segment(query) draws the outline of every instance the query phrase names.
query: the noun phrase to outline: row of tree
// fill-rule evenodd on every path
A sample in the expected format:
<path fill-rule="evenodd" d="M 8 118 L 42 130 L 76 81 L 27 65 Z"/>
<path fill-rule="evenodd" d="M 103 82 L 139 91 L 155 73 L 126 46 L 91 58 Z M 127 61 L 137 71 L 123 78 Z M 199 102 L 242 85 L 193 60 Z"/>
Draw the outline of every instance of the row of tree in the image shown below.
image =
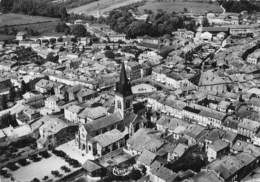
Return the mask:
<path fill-rule="evenodd" d="M 87 31 L 84 25 L 79 24 L 75 25 L 74 25 L 70 27 L 63 22 L 59 23 L 58 23 L 56 27 L 56 32 L 60 33 L 71 34 L 77 37 L 84 37 L 88 35 L 90 35 Z"/>
<path fill-rule="evenodd" d="M 255 3 L 251 0 L 250 1 L 246 0 L 235 1 L 227 0 L 219 0 L 219 3 L 225 8 L 227 12 L 235 12 L 240 13 L 241 11 L 245 11 L 245 10 L 249 12 L 250 13 L 254 12 L 255 11 L 260 11 L 260 7 L 259 4 Z"/>
<path fill-rule="evenodd" d="M 66 8 L 60 5 L 54 4 L 49 2 L 45 0 L 1 0 L 0 5 L 1 9 L 5 12 L 24 13 L 22 14 L 31 15 L 45 16 L 49 17 L 60 18 L 64 20 L 65 20 L 68 18 L 68 14 Z"/>
<path fill-rule="evenodd" d="M 125 10 L 117 11 L 119 10 L 113 10 L 115 11 L 111 11 L 107 19 L 106 18 L 106 23 L 114 30 L 117 32 L 124 33 L 126 34 L 128 38 L 134 38 L 138 36 L 140 36 L 147 35 L 156 37 L 161 36 L 166 34 L 170 34 L 174 31 L 175 31 L 179 28 L 185 28 L 189 30 L 195 31 L 196 25 L 196 21 L 188 17 L 182 15 L 178 15 L 175 13 L 170 13 L 163 11 L 158 11 L 155 13 L 151 13 L 146 21 L 138 20 L 137 21 L 129 11 Z"/>

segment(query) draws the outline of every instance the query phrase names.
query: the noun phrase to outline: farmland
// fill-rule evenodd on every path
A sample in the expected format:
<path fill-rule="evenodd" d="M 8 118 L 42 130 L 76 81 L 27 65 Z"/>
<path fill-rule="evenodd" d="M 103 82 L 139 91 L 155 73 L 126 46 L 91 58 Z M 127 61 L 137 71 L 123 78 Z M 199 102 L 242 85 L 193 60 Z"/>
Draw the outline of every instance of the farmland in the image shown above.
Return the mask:
<path fill-rule="evenodd" d="M 184 1 L 176 1 L 168 2 L 170 1 L 161 2 L 157 2 L 149 0 L 149 1 L 146 2 L 144 6 L 139 7 L 139 9 L 142 13 L 145 10 L 149 10 L 156 11 L 159 9 L 169 12 L 183 12 L 185 7 L 189 12 L 191 12 L 197 14 L 203 14 L 208 11 L 217 12 L 222 12 L 222 10 L 217 3 L 198 2 Z"/>
<path fill-rule="evenodd" d="M 0 27 L 7 26 L 12 26 L 28 24 L 40 23 L 47 22 L 53 22 L 58 21 L 58 19 L 45 17 L 37 16 L 31 16 L 19 14 L 7 13 L 9 14 L 1 14 L 0 17 Z"/>
<path fill-rule="evenodd" d="M 98 11 L 99 10 L 101 14 L 108 12 L 112 10 L 120 7 L 129 5 L 130 4 L 142 1 L 143 0 L 100 0 L 95 2 L 94 2 L 69 10 L 69 13 L 73 13 L 91 15 L 97 15 Z"/>
<path fill-rule="evenodd" d="M 55 31 L 55 28 L 57 24 L 60 20 L 55 18 L 42 17 L 38 16 L 31 16 L 19 14 L 7 13 L 9 14 L 1 14 L 0 17 L 0 30 L 3 30 L 7 28 L 10 29 L 14 28 L 19 31 L 26 29 L 24 28 L 29 28 L 34 30 L 40 33 L 49 33 Z M 8 39 L 13 37 L 13 35 L 9 35 L 1 34 L 0 36 L 0 40 L 3 40 Z"/>

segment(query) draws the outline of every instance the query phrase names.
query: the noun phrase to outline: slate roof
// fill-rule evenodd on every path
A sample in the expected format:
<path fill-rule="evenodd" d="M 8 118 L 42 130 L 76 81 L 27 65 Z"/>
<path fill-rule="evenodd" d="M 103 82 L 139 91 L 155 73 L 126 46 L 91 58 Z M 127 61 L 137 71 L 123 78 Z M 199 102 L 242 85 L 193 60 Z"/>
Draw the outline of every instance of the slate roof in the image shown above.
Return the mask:
<path fill-rule="evenodd" d="M 102 169 L 102 166 L 101 166 L 95 162 L 90 160 L 87 160 L 82 166 L 86 171 L 91 172 L 101 169 Z"/>
<path fill-rule="evenodd" d="M 163 133 L 154 130 L 141 128 L 126 142 L 130 145 L 130 147 L 137 151 L 141 152 L 146 149 L 147 150 L 154 152 L 155 152 L 160 148 L 162 147 L 164 143 L 162 139 L 161 138 L 161 134 Z"/>
<path fill-rule="evenodd" d="M 118 123 L 123 120 L 123 119 L 120 113 L 119 112 L 115 112 L 117 113 L 114 113 L 105 117 L 95 120 L 90 122 L 85 125 L 85 128 L 88 130 L 96 131 L 96 130 L 110 126 L 114 124 Z"/>
<path fill-rule="evenodd" d="M 126 71 L 125 68 L 124 63 L 122 63 L 121 69 L 119 82 L 116 85 L 116 92 L 120 94 L 125 97 L 128 96 L 132 95 L 131 85 L 127 77 Z"/>
<path fill-rule="evenodd" d="M 209 147 L 213 149 L 214 151 L 218 151 L 217 152 L 222 150 L 228 147 L 229 144 L 228 143 L 221 140 L 217 140 L 212 143 L 214 144 L 210 144 Z"/>
<path fill-rule="evenodd" d="M 140 156 L 139 155 L 138 161 L 139 161 L 144 164 L 148 166 L 150 166 L 153 162 L 157 156 L 156 154 L 147 150 L 144 150 Z"/>
<path fill-rule="evenodd" d="M 123 133 L 116 129 L 113 129 L 113 130 L 106 132 L 103 134 L 98 135 L 90 139 L 90 141 L 99 143 L 102 147 L 105 147 L 110 145 L 124 138 L 125 137 L 125 133 Z"/>
<path fill-rule="evenodd" d="M 162 167 L 160 168 L 156 171 L 152 171 L 153 175 L 157 176 L 158 178 L 162 179 L 166 182 L 172 182 L 177 176 L 178 175 L 169 169 L 165 167 Z"/>

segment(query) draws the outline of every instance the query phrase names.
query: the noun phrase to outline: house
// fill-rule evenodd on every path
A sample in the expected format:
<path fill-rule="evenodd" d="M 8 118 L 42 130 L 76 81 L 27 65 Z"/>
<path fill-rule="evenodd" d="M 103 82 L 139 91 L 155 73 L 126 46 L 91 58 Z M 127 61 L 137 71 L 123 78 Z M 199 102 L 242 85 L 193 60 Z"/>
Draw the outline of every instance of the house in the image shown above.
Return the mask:
<path fill-rule="evenodd" d="M 41 114 L 40 116 L 40 112 L 34 109 L 28 108 L 25 109 L 19 113 L 18 113 L 16 118 L 19 123 L 30 123 L 39 118 L 40 118 Z"/>
<path fill-rule="evenodd" d="M 60 112 L 61 110 L 60 104 L 61 104 L 65 104 L 64 102 L 62 103 L 62 101 L 60 101 L 60 99 L 54 95 L 55 96 L 51 96 L 49 97 L 44 101 L 45 105 L 44 110 L 43 109 L 41 113 L 46 114 L 50 114 Z"/>
<path fill-rule="evenodd" d="M 0 95 L 9 95 L 9 91 L 12 86 L 11 80 L 7 78 L 8 79 L 2 78 L 4 79 L 0 79 Z"/>
<path fill-rule="evenodd" d="M 67 88 L 66 92 L 67 98 L 69 101 L 73 101 L 77 99 L 77 94 L 82 88 L 82 86 L 80 85 L 77 85 Z M 84 99 L 84 97 L 82 98 L 80 93 L 80 98 L 83 99 Z M 84 91 L 82 91 L 82 95 L 84 95 Z"/>
<path fill-rule="evenodd" d="M 234 133 L 237 133 L 238 129 L 239 120 L 235 117 L 233 116 L 228 116 L 222 121 L 222 125 L 221 128 L 226 131 L 230 131 Z"/>
<path fill-rule="evenodd" d="M 204 32 L 203 34 L 202 32 L 199 38 L 205 41 L 211 41 L 213 37 L 213 35 L 212 34 L 208 32 Z"/>
<path fill-rule="evenodd" d="M 3 128 L 2 130 L 2 134 L 4 134 L 6 138 L 6 140 L 12 141 L 16 141 L 20 139 L 22 139 L 26 137 L 27 137 L 32 134 L 32 130 L 30 126 L 31 125 L 25 124 L 23 124 L 23 125 L 15 127 L 10 126 L 6 128 Z"/>
<path fill-rule="evenodd" d="M 68 106 L 68 107 L 64 109 L 64 113 L 65 119 L 66 119 L 71 122 L 74 123 L 78 123 L 78 118 L 79 114 L 83 109 L 83 108 L 77 105 L 72 105 Z"/>
<path fill-rule="evenodd" d="M 221 32 L 227 33 L 228 35 L 229 31 L 229 28 L 225 27 L 218 26 L 214 26 L 212 27 L 199 27 L 198 31 L 201 32 L 208 32 L 212 34 L 212 35 L 216 35 Z"/>
<path fill-rule="evenodd" d="M 60 144 L 59 136 L 60 134 L 61 136 L 60 137 L 65 138 L 69 135 L 67 130 L 68 124 L 62 120 L 53 116 L 45 116 L 32 124 L 32 126 L 34 129 L 39 131 L 40 137 L 37 141 L 37 145 L 39 149 L 40 148 L 46 147 L 51 148 L 56 146 Z"/>
<path fill-rule="evenodd" d="M 223 156 L 229 152 L 229 144 L 226 142 L 222 140 L 217 140 L 215 141 L 211 144 L 208 145 L 207 152 L 207 157 L 209 162 L 210 162 L 222 156 Z"/>
<path fill-rule="evenodd" d="M 199 139 L 206 134 L 206 132 L 205 128 L 199 125 L 193 124 L 192 124 L 188 126 L 184 132 L 184 139 L 185 137 L 188 141 L 188 144 L 189 146 L 194 145 L 199 142 Z"/>
<path fill-rule="evenodd" d="M 150 152 L 155 152 L 159 150 L 164 144 L 164 142 L 162 138 L 161 137 L 162 133 L 151 129 L 147 129 L 141 128 L 143 129 L 138 130 L 134 135 L 127 140 L 127 150 L 134 155 L 136 154 L 140 154 L 145 150 L 152 151 Z M 142 138 L 142 140 L 139 139 Z"/>
<path fill-rule="evenodd" d="M 7 71 L 11 71 L 11 69 L 18 63 L 16 61 L 6 60 L 1 60 L 0 65 L 0 70 Z"/>
<path fill-rule="evenodd" d="M 160 119 L 156 121 L 156 126 L 158 130 L 164 132 L 168 132 L 169 134 L 173 134 L 173 136 L 175 139 L 179 139 L 182 135 L 182 132 L 185 130 L 188 125 L 189 124 L 185 121 L 184 120 L 172 117 L 166 116 L 163 115 Z"/>
<path fill-rule="evenodd" d="M 121 41 L 126 42 L 126 35 L 124 34 L 113 33 L 108 35 L 108 40 L 111 42 L 117 42 Z"/>
<path fill-rule="evenodd" d="M 163 66 L 159 65 L 159 66 L 153 68 L 152 73 L 152 79 L 156 80 L 157 81 L 165 84 L 168 86 L 176 89 L 181 88 L 186 88 L 192 85 L 192 83 L 187 79 L 180 74 L 175 72 L 170 69 L 168 69 Z"/>
<path fill-rule="evenodd" d="M 16 36 L 16 40 L 21 41 L 25 39 L 26 39 L 27 35 L 27 32 L 23 31 L 19 31 L 21 32 L 18 32 Z"/>
<path fill-rule="evenodd" d="M 238 134 L 230 131 L 227 132 L 226 131 L 222 137 L 222 140 L 228 143 L 231 148 L 235 143 L 238 138 Z"/>
<path fill-rule="evenodd" d="M 202 171 L 192 177 L 188 179 L 186 179 L 182 182 L 224 182 L 224 179 L 222 178 L 214 171 L 208 170 L 210 171 Z"/>
<path fill-rule="evenodd" d="M 88 141 L 87 149 L 86 149 L 90 155 L 98 157 L 101 157 L 125 146 L 126 143 L 125 138 L 126 134 L 116 129 L 111 130 L 103 134 L 98 135 L 92 138 Z"/>
<path fill-rule="evenodd" d="M 187 150 L 189 148 L 188 145 L 187 145 L 180 143 L 175 147 L 175 148 L 172 153 L 172 160 L 176 160 L 183 156 L 183 155 Z"/>
<path fill-rule="evenodd" d="M 230 30 L 230 34 L 234 36 L 240 36 L 252 34 L 253 35 L 257 34 L 257 30 L 259 29 L 259 25 L 257 24 L 253 24 L 249 25 L 235 25 L 229 26 Z"/>
<path fill-rule="evenodd" d="M 43 94 L 50 92 L 53 88 L 54 90 L 54 84 L 55 86 L 54 82 L 50 81 L 51 80 L 42 79 L 36 83 L 35 86 L 35 90 Z"/>
<path fill-rule="evenodd" d="M 137 161 L 139 163 L 146 166 L 146 168 L 150 169 L 150 168 L 152 164 L 155 160 L 157 157 L 157 155 L 155 153 L 151 152 L 148 150 L 144 150 L 138 158 Z"/>
<path fill-rule="evenodd" d="M 260 128 L 260 123 L 258 121 L 254 121 L 246 118 L 243 118 L 241 122 L 238 125 L 238 133 L 244 136 L 250 138 L 248 139 L 253 139 L 255 135 L 256 135 Z"/>
<path fill-rule="evenodd" d="M 83 88 L 85 89 L 82 89 L 76 93 L 76 97 L 77 99 L 80 103 L 85 102 L 85 101 L 97 96 L 97 92 L 94 91 L 89 89 Z"/>
<path fill-rule="evenodd" d="M 218 103 L 217 110 L 224 113 L 228 112 L 229 107 L 230 109 L 231 103 L 231 102 L 224 100 L 222 100 Z"/>
<path fill-rule="evenodd" d="M 27 99 L 26 98 L 24 104 L 25 104 L 31 107 L 36 107 L 36 108 L 44 106 L 44 102 L 45 98 L 43 95 L 39 94 L 35 95 L 31 95 L 31 97 Z"/>
<path fill-rule="evenodd" d="M 250 100 L 248 102 L 248 103 L 253 110 L 257 112 L 260 112 L 260 98 L 254 97 L 250 98 Z"/>
<path fill-rule="evenodd" d="M 252 53 L 248 55 L 247 60 L 248 63 L 253 64 L 258 64 L 260 60 L 260 50 L 258 49 Z"/>
<path fill-rule="evenodd" d="M 130 61 L 128 62 L 127 62 L 126 66 L 126 70 L 128 73 L 130 80 L 140 79 L 141 77 L 141 67 L 139 63 L 138 62 Z"/>
<path fill-rule="evenodd" d="M 194 38 L 194 32 L 184 29 L 179 29 L 175 32 L 173 32 L 173 34 L 185 39 L 190 39 Z"/>
<path fill-rule="evenodd" d="M 253 138 L 253 144 L 257 146 L 260 146 L 260 132 L 259 130 Z"/>
<path fill-rule="evenodd" d="M 224 181 L 239 181 L 244 177 L 249 174 L 252 170 L 256 168 L 256 167 L 258 163 L 258 159 L 251 154 L 246 152 L 242 152 L 234 156 L 230 155 L 228 156 L 224 156 L 223 158 L 216 160 L 208 165 L 207 168 L 208 170 L 212 170 L 217 173 L 220 177 L 224 179 Z"/>
<path fill-rule="evenodd" d="M 104 167 L 103 167 L 99 164 L 96 162 L 91 160 L 87 160 L 82 166 L 82 167 L 86 172 L 87 175 L 91 177 L 101 177 L 105 174 L 105 170 L 106 171 Z"/>
<path fill-rule="evenodd" d="M 176 173 L 175 173 L 171 170 L 165 167 L 162 167 L 157 170 L 153 171 L 151 171 L 152 174 L 150 176 L 150 181 L 153 182 L 172 182 L 176 179 L 177 175 Z"/>

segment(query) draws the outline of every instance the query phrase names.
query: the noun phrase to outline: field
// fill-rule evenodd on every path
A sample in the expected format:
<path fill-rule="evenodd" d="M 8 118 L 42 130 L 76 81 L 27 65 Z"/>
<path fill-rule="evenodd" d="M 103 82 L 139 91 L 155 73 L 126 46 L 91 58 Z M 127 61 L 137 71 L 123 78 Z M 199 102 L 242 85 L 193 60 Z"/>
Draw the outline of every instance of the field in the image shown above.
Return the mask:
<path fill-rule="evenodd" d="M 45 22 L 57 21 L 59 19 L 45 17 L 35 16 L 31 16 L 19 14 L 7 13 L 9 14 L 1 14 L 0 17 L 0 27 L 1 27 L 5 25 L 10 26 L 14 25 L 29 24 Z"/>
<path fill-rule="evenodd" d="M 147 3 L 143 6 L 139 7 L 139 9 L 142 13 L 145 9 L 149 10 L 156 11 L 159 9 L 161 9 L 165 11 L 171 12 L 175 11 L 176 12 L 183 12 L 184 8 L 185 8 L 190 12 L 197 14 L 204 14 L 204 13 L 209 11 L 216 12 L 222 12 L 222 9 L 218 5 L 217 3 L 195 2 L 184 2 L 179 1 L 167 2 L 157 2 L 149 0 L 149 1 L 145 2 Z"/>
<path fill-rule="evenodd" d="M 101 15 L 102 14 L 110 11 L 117 8 L 138 2 L 140 2 L 143 0 L 98 0 L 100 1 L 93 2 L 79 7 L 75 8 L 69 10 L 69 13 L 73 13 L 90 15 L 97 16 L 98 14 L 98 9 Z"/>
<path fill-rule="evenodd" d="M 69 9 L 81 6 L 87 4 L 97 1 L 98 0 L 54 0 L 50 2 L 57 4 L 61 4 L 65 6 L 65 7 Z"/>
<path fill-rule="evenodd" d="M 55 31 L 55 28 L 57 24 L 60 20 L 55 18 L 44 17 L 38 16 L 31 16 L 19 14 L 7 13 L 9 14 L 1 14 L 0 17 L 0 30 L 2 30 L 6 28 L 6 27 L 9 29 L 14 28 L 18 30 L 19 31 L 23 30 L 27 27 L 37 31 L 40 33 L 50 33 Z M 0 34 L 0 40 L 5 40 L 13 37 L 13 36 L 2 34 Z"/>

